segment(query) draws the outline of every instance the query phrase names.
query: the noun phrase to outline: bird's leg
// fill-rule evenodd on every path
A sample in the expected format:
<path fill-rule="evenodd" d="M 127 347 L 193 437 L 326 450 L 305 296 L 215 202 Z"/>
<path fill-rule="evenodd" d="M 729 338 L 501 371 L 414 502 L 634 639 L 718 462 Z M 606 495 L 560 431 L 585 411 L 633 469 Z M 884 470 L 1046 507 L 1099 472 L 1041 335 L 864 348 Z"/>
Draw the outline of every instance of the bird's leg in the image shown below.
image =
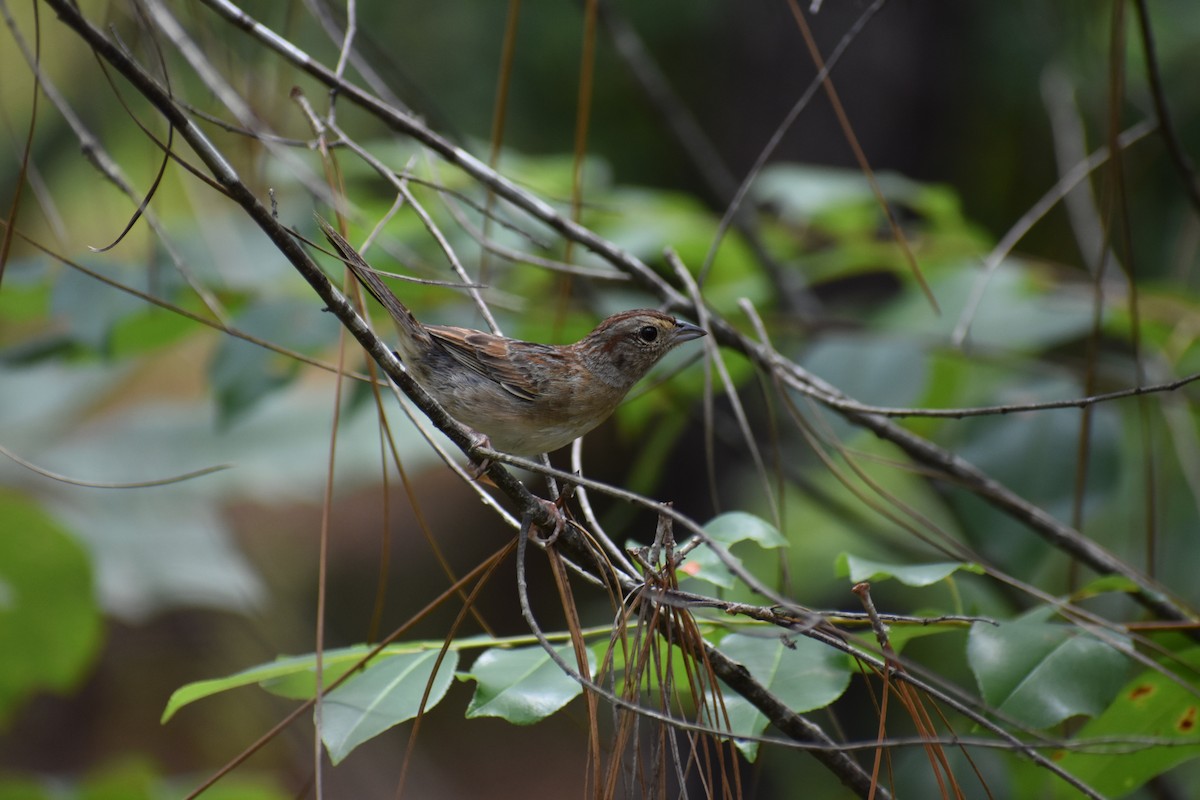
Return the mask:
<path fill-rule="evenodd" d="M 554 521 L 553 528 L 549 535 L 542 535 L 542 528 L 536 527 L 537 533 L 534 538 L 544 546 L 552 545 L 564 529 L 566 524 L 566 518 L 557 500 L 552 501 L 537 497 L 538 502 L 544 507 L 549 515 Z"/>
<path fill-rule="evenodd" d="M 468 449 L 468 454 L 471 461 L 471 467 L 469 474 L 472 481 L 477 481 L 484 476 L 493 463 L 492 459 L 484 457 L 478 459 L 474 452 L 480 448 L 492 449 L 490 438 L 484 434 L 471 430 L 471 443 Z"/>
<path fill-rule="evenodd" d="M 564 512 L 566 502 L 574 491 L 574 484 L 565 485 L 554 501 L 546 500 L 535 495 L 535 499 L 546 509 L 547 513 L 554 522 L 552 530 L 548 536 L 539 536 L 535 537 L 543 546 L 553 544 L 561 533 L 567 523 L 567 518 Z M 486 473 L 493 463 L 493 459 L 477 456 L 476 451 L 480 448 L 492 449 L 490 437 L 476 431 L 471 431 L 471 442 L 467 451 L 472 463 L 469 472 L 472 481 L 478 481 L 486 477 Z"/>
<path fill-rule="evenodd" d="M 544 546 L 553 544 L 562 532 L 568 522 L 566 507 L 566 502 L 574 492 L 575 484 L 566 484 L 553 502 L 539 497 L 536 498 L 543 506 L 554 521 L 553 529 L 547 537 L 537 537 L 539 542 Z"/>

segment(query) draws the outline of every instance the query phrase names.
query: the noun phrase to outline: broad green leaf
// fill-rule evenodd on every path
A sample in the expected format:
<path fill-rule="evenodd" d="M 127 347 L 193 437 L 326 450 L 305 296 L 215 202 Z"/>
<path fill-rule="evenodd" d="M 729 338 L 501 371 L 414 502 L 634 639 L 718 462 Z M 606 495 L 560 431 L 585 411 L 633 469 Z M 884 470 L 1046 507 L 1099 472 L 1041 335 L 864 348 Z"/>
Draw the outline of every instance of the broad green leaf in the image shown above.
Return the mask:
<path fill-rule="evenodd" d="M 967 656 L 983 698 L 1003 713 L 1031 727 L 1044 728 L 1078 715 L 1094 716 L 1104 710 L 1123 683 L 1128 663 L 1127 657 L 1108 644 L 1074 626 L 1022 619 L 997 626 L 984 623 L 973 624 L 968 640 Z"/>
<path fill-rule="evenodd" d="M 126 293 L 100 284 L 94 279 L 72 269 L 65 269 L 56 276 L 51 296 L 51 313 L 66 326 L 71 339 L 97 352 L 105 352 L 108 347 L 110 334 L 114 325 L 127 315 L 142 311 L 146 305 L 144 301 Z M 132 270 L 122 270 L 100 258 L 87 258 L 86 266 L 103 274 L 111 275 L 119 280 L 128 280 L 134 276 Z"/>
<path fill-rule="evenodd" d="M 916 587 L 926 586 L 939 582 L 959 570 L 982 574 L 982 568 L 978 564 L 958 562 L 940 562 L 925 564 L 893 564 L 866 559 L 846 553 L 841 553 L 835 562 L 835 574 L 840 577 L 847 577 L 854 583 L 894 578 L 905 585 Z"/>
<path fill-rule="evenodd" d="M 487 716 L 500 717 L 514 724 L 525 725 L 536 723 L 560 709 L 581 692 L 582 687 L 553 661 L 541 646 L 512 649 L 491 648 L 478 656 L 470 671 L 459 674 L 459 679 L 476 681 L 476 690 L 466 713 L 467 718 Z M 568 644 L 555 649 L 559 656 L 573 667 L 576 663 L 573 647 Z M 595 670 L 594 655 L 588 650 L 589 669 Z"/>
<path fill-rule="evenodd" d="M 93 556 L 97 591 L 105 611 L 136 623 L 165 608 L 208 606 L 246 613 L 264 599 L 265 589 L 253 567 L 238 548 L 217 505 L 190 489 L 195 485 L 218 482 L 224 477 L 211 475 L 183 484 L 131 491 L 75 491 L 58 498 L 52 512 L 85 542 Z M 119 423 L 113 422 L 114 431 L 106 431 L 101 440 L 73 443 L 69 451 L 79 456 L 79 473 L 119 479 L 120 475 L 145 476 L 179 474 L 158 466 L 160 453 L 149 453 L 141 466 L 100 446 L 102 440 L 113 442 Z M 171 431 L 163 436 L 176 443 L 191 437 Z M 151 437 L 127 441 L 152 442 L 163 447 L 165 439 Z M 108 472 L 101 466 L 91 470 L 90 464 L 102 465 L 106 453 L 110 459 Z M 156 414 L 145 408 L 142 415 L 148 419 Z M 226 470 L 231 474 L 245 474 L 240 470 Z M 194 458 L 190 453 L 183 460 Z"/>
<path fill-rule="evenodd" d="M 301 669 L 295 662 L 307 658 L 303 656 L 282 658 L 270 664 L 255 666 L 229 676 L 193 682 L 176 689 L 169 698 L 160 720 L 164 724 L 170 720 L 179 709 L 196 701 L 230 690 L 288 676 Z"/>
<path fill-rule="evenodd" d="M 88 556 L 79 543 L 33 503 L 12 491 L 0 491 L 0 606 L 0 652 L 8 656 L 0 656 L 0 724 L 9 719 L 20 704 L 40 691 L 66 692 L 83 678 L 99 647 L 102 631 L 101 618 L 93 594 L 92 574 Z"/>
<path fill-rule="evenodd" d="M 705 532 L 712 538 L 728 547 L 742 541 L 751 541 L 766 549 L 770 549 L 787 546 L 787 541 L 772 524 L 755 515 L 744 512 L 728 512 L 712 519 L 704 527 Z"/>
<path fill-rule="evenodd" d="M 311 699 L 315 693 L 316 656 L 312 653 L 293 656 L 282 656 L 274 661 L 254 666 L 225 677 L 193 682 L 178 689 L 170 696 L 160 722 L 165 723 L 181 708 L 198 700 L 237 688 L 258 684 L 275 694 L 294 699 Z M 357 664 L 374 646 L 363 644 L 325 651 L 323 655 L 323 681 L 327 686 Z M 390 646 L 378 655 L 377 659 L 417 653 L 436 652 L 442 643 L 429 641 Z"/>
<path fill-rule="evenodd" d="M 1086 723 L 1072 739 L 1084 748 L 1089 740 L 1102 738 L 1157 739 L 1165 740 L 1161 746 L 1131 744 L 1097 745 L 1094 753 L 1072 750 L 1063 753 L 1058 764 L 1104 795 L 1115 798 L 1128 794 L 1152 778 L 1186 761 L 1200 757 L 1200 699 L 1197 695 L 1200 685 L 1195 672 L 1200 666 L 1200 648 L 1193 648 L 1179 655 L 1182 663 L 1166 662 L 1163 666 L 1187 683 L 1184 687 L 1170 677 L 1154 670 L 1146 670 L 1122 687 L 1111 705 L 1102 713 Z M 1115 748 L 1118 755 L 1105 751 L 1106 747 Z"/>
<path fill-rule="evenodd" d="M 255 406 L 260 401 L 291 381 L 298 371 L 298 363 L 284 356 L 240 339 L 225 336 L 214 353 L 209 366 L 209 377 L 217 400 L 219 422 L 228 425 Z M 331 315 L 318 313 L 311 300 L 274 300 L 251 305 L 236 319 L 236 326 L 246 332 L 293 349 L 304 351 L 336 339 L 336 322 Z"/>
<path fill-rule="evenodd" d="M 721 641 L 719 648 L 724 654 L 745 666 L 754 678 L 795 712 L 800 713 L 827 706 L 843 694 L 848 686 L 851 675 L 851 665 L 846 655 L 806 637 L 789 639 L 777 634 L 758 636 L 731 633 Z M 764 731 L 768 723 L 766 717 L 745 698 L 726 689 L 724 693 L 724 705 L 729 718 L 729 729 L 736 735 L 758 735 Z M 749 760 L 754 760 L 758 748 L 758 742 L 740 741 L 736 744 Z"/>
<path fill-rule="evenodd" d="M 422 707 L 422 699 L 429 691 L 423 707 L 425 711 L 431 709 L 443 698 L 453 679 L 459 656 L 457 651 L 451 650 L 446 652 L 435 676 L 434 669 L 439 653 L 432 651 L 391 656 L 373 661 L 362 674 L 353 677 L 327 695 L 322 704 L 321 735 L 333 763 L 337 764 L 359 745 L 396 725 L 413 718 Z"/>
<path fill-rule="evenodd" d="M 749 541 L 764 549 L 773 549 L 787 546 L 787 541 L 772 524 L 754 515 L 743 512 L 729 512 L 710 520 L 704 527 L 705 532 L 716 542 L 728 550 L 740 542 Z M 689 577 L 705 581 L 724 588 L 733 588 L 736 580 L 729 569 L 709 547 L 702 545 L 690 554 L 680 569 Z M 741 561 L 731 556 L 736 562 Z"/>
<path fill-rule="evenodd" d="M 1004 261 L 991 275 L 981 302 L 972 318 L 969 336 L 973 345 L 1028 351 L 1054 346 L 1087 334 L 1092 324 L 1092 301 L 1088 293 L 1065 290 L 1056 291 L 1039 281 L 1024 261 L 1011 258 Z M 911 336 L 930 336 L 948 339 L 960 321 L 958 313 L 930 314 L 927 302 L 917 293 L 910 293 L 877 318 L 877 322 L 886 329 L 902 330 Z M 974 262 L 938 274 L 930 283 L 943 309 L 965 309 L 981 275 Z"/>
<path fill-rule="evenodd" d="M 153 349 L 165 346 L 197 330 L 200 326 L 192 320 L 173 312 L 155 307 L 148 307 L 138 313 L 130 314 L 115 324 L 110 333 L 110 347 L 113 358 L 121 358 L 134 356 Z"/>
<path fill-rule="evenodd" d="M 669 243 L 687 264 L 694 262 L 698 265 L 712 241 L 718 222 L 707 208 L 692 195 L 633 187 L 621 187 L 610 192 L 610 199 L 620 204 L 623 213 L 616 215 L 605 215 L 597 219 L 602 235 L 646 261 L 653 261 L 661 258 L 664 243 Z"/>
<path fill-rule="evenodd" d="M 623 211 L 617 215 L 604 214 L 596 216 L 597 232 L 650 263 L 661 261 L 664 244 L 669 244 L 684 264 L 694 271 L 699 269 L 708 257 L 719 222 L 709 209 L 690 195 L 636 187 L 618 187 L 607 194 L 600 202 L 620 207 Z M 739 235 L 733 232 L 722 238 L 705 279 L 705 298 L 713 307 L 726 312 L 733 311 L 739 298 L 746 298 L 757 305 L 772 301 L 772 285 L 757 266 L 753 251 Z M 644 298 L 631 297 L 620 308 L 646 304 Z"/>
<path fill-rule="evenodd" d="M 798 223 L 810 222 L 813 217 L 829 211 L 854 205 L 873 206 L 877 202 L 870 184 L 858 170 L 788 163 L 780 163 L 764 169 L 754 184 L 755 193 L 759 200 L 768 202 L 779 208 L 783 217 Z M 919 184 L 896 173 L 876 172 L 876 178 L 883 193 L 890 201 L 909 201 L 921 189 Z"/>
<path fill-rule="evenodd" d="M 923 395 L 928 377 L 927 356 L 924 346 L 914 338 L 892 333 L 882 336 L 873 331 L 830 335 L 821 338 L 803 356 L 803 365 L 810 371 L 862 403 L 899 407 L 915 405 Z M 844 431 L 852 428 L 847 424 Z"/>
<path fill-rule="evenodd" d="M 269 665 L 263 665 L 272 673 L 260 681 L 262 688 L 276 695 L 293 699 L 308 700 L 316 695 L 316 661 L 314 653 L 282 658 Z M 376 645 L 361 644 L 324 652 L 322 663 L 323 685 L 328 686 L 355 667 Z M 372 663 L 396 656 L 439 652 L 444 644 L 444 640 L 426 640 L 394 644 L 387 647 L 373 659 Z M 451 649 L 460 650 L 483 641 L 495 641 L 490 637 L 468 637 L 453 641 Z M 286 667 L 286 672 L 280 672 L 276 667 Z"/>
<path fill-rule="evenodd" d="M 316 662 L 313 654 L 281 659 L 276 664 L 289 666 L 287 674 L 278 674 L 260 681 L 261 688 L 273 694 L 290 699 L 305 700 L 312 699 L 316 693 Z M 359 663 L 371 648 L 365 645 L 345 648 L 325 653 L 322 662 L 322 684 L 327 687 Z M 389 657 L 392 653 L 385 649 L 371 663 Z M 396 652 L 412 652 L 397 648 Z"/>

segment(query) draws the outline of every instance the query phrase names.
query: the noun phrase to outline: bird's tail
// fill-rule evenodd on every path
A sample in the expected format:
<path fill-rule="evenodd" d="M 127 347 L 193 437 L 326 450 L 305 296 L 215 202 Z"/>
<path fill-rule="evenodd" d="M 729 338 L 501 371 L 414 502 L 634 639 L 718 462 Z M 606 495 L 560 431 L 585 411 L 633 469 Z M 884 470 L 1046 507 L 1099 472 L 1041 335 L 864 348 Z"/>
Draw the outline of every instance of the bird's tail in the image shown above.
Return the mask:
<path fill-rule="evenodd" d="M 315 215 L 318 224 L 326 238 L 363 287 L 386 309 L 404 333 L 419 338 L 425 338 L 427 334 L 412 313 L 383 282 L 357 251 L 346 241 L 330 223 L 319 215 Z"/>

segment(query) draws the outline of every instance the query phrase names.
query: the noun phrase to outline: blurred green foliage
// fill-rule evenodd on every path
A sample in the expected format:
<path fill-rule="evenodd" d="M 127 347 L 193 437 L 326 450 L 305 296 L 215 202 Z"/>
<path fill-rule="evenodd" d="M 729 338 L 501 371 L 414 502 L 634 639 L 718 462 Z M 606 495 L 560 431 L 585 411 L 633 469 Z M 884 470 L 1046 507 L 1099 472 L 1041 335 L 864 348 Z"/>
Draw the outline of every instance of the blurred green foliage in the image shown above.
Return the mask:
<path fill-rule="evenodd" d="M 1111 172 L 1097 172 L 1093 199 L 1119 263 L 1099 279 L 1081 261 L 1075 226 L 1056 208 L 985 280 L 977 267 L 996 241 L 1059 177 L 1042 83 L 1052 66 L 1068 75 L 1086 153 L 1152 112 L 1140 43 L 1126 11 L 1126 99 L 1112 111 L 1107 83 L 1113 6 L 1076 1 L 926 9 L 892 3 L 834 73 L 849 116 L 941 312 L 932 311 L 823 101 L 800 118 L 747 196 L 759 242 L 733 229 L 713 248 L 727 196 L 705 182 L 601 35 L 581 221 L 674 282 L 662 250 L 670 246 L 702 283 L 709 308 L 750 332 L 740 300 L 756 307 L 778 351 L 859 401 L 889 407 L 955 408 L 1058 400 L 1173 379 L 1200 369 L 1197 221 L 1157 136 L 1125 152 L 1121 204 Z M 244 666 L 308 648 L 315 535 L 284 508 L 312 521 L 327 467 L 334 386 L 326 374 L 103 285 L 17 239 L 0 288 L 0 443 L 48 469 L 86 479 L 128 483 L 230 462 L 236 469 L 172 487 L 112 491 L 56 483 L 5 460 L 0 470 L 0 651 L 0 713 L 10 727 L 0 769 L 83 775 L 65 787 L 18 775 L 0 782 L 0 797 L 156 797 L 180 794 L 176 773 L 211 770 L 229 755 L 225 740 L 251 741 L 279 707 L 222 706 L 213 725 L 183 714 L 160 732 L 155 723 L 171 689 L 222 674 L 202 695 L 232 687 Z M 714 401 L 712 484 L 705 464 L 702 398 L 715 373 L 676 353 L 588 444 L 589 469 L 629 489 L 670 500 L 726 537 L 745 567 L 779 591 L 813 606 L 849 604 L 846 552 L 886 566 L 894 578 L 952 562 L 938 542 L 956 541 L 987 567 L 1033 583 L 1048 597 L 1070 597 L 1091 577 L 1020 524 L 961 488 L 932 480 L 891 445 L 761 379 L 741 355 L 722 353 L 764 455 L 770 491 L 760 481 L 719 386 Z M 143 220 L 113 252 L 88 253 L 122 228 L 135 204 L 97 177 L 62 118 L 43 100 L 32 157 L 43 192 L 26 192 L 17 227 L 36 241 L 112 279 L 328 364 L 337 359 L 338 326 L 270 244 L 220 197 L 173 166 L 151 205 L 161 237 Z M 1200 463 L 1193 390 L 1097 406 L 1085 417 L 1073 409 L 957 419 L 903 418 L 905 427 L 944 446 L 1157 578 L 1192 607 L 1200 602 L 1196 529 Z M 1160 734 L 1160 721 L 1194 693 L 1196 682 L 1172 660 L 1135 678 L 1177 695 L 1147 716 L 1119 688 L 1127 658 L 1108 643 L 1044 616 L 1051 606 L 975 573 L 876 583 L 873 597 L 890 612 L 987 614 L 1011 623 L 937 637 L 898 632 L 907 656 L 962 684 L 976 679 L 985 701 L 1020 716 L 1067 681 L 1087 699 L 1025 721 L 1040 726 L 1091 716 L 1075 735 Z M 343 102 L 337 120 L 394 169 L 411 163 L 412 190 L 478 281 L 507 335 L 539 341 L 572 342 L 610 311 L 657 302 L 630 281 L 568 277 L 533 262 L 568 258 L 563 241 L 499 203 L 485 221 L 486 192 Z M 671 2 L 621 7 L 727 162 L 736 184 L 813 72 L 783 8 Z M 485 158 L 506 7 L 477 0 L 453 5 L 362 3 L 356 46 L 407 104 L 478 157 Z M 524 3 L 500 171 L 569 214 L 581 23 L 578 6 Z M 43 68 L 138 188 L 148 186 L 160 155 L 117 104 L 86 49 L 43 12 Z M 261 118 L 284 136 L 312 135 L 287 93 L 294 84 L 316 103 L 325 92 L 198 5 L 181 16 Z M 316 152 L 296 147 L 289 166 L 263 145 L 201 123 L 255 191 L 310 239 L 323 167 Z M 1184 148 L 1200 158 L 1200 96 L 1191 91 L 1200 21 L 1187 0 L 1152 7 L 1163 80 Z M 419 216 L 402 208 L 367 251 L 375 267 L 443 281 L 455 279 Z M 361 641 L 378 543 L 335 553 L 333 576 L 347 613 L 331 622 L 331 644 Z M 361 402 L 344 419 L 336 461 L 339 498 L 379 479 L 378 417 Z M 392 207 L 395 191 L 344 148 L 337 150 L 356 245 Z M 91 715 L 95 694 L 116 698 L 102 722 L 134 731 L 46 760 L 39 719 Z M 296 3 L 247 2 L 244 9 L 329 63 L 338 49 Z M 464 293 L 440 286 L 396 282 L 396 290 L 427 322 L 480 325 Z M 34 82 L 16 47 L 0 47 L 1 95 L 13 128 L 3 141 L 18 153 Z M 1181 786 L 1197 774 L 1191 746 L 1109 758 L 1145 780 L 1184 761 Z M 1045 788 L 1045 775 L 997 753 L 981 758 L 996 794 Z M 713 625 L 709 633 L 733 652 L 763 649 L 792 689 L 814 688 L 781 668 L 794 651 Z M 1138 614 L 1123 585 L 1094 584 L 1082 601 L 1118 624 Z M 180 58 L 167 54 L 177 95 L 228 118 Z M 115 3 L 103 13 L 146 63 L 157 63 L 130 7 Z M 599 507 L 607 529 L 644 540 L 653 520 L 623 505 Z M 1070 752 L 1060 761 L 1115 795 L 1137 787 L 1104 774 L 1099 757 Z M 687 566 L 740 600 L 753 597 L 703 548 Z M 414 473 L 433 461 L 406 421 L 392 413 L 391 431 Z M 856 9 L 828 7 L 810 20 L 827 55 Z M 211 796 L 286 797 L 274 777 L 260 783 L 240 772 Z M 163 669 L 128 644 L 137 630 L 167 635 L 177 626 L 190 634 L 147 649 L 173 652 Z M 804 316 L 760 257 L 759 247 L 806 292 Z M 526 261 L 484 255 L 472 231 L 486 228 L 496 245 L 529 253 Z M 149 106 L 118 82 L 134 114 L 162 133 Z M 0 165 L 0 195 L 11 198 L 18 170 L 12 158 Z M 848 735 L 874 736 L 873 713 L 848 720 Z M 760 763 L 779 777 L 796 768 L 766 749 Z M 977 651 L 993 635 L 992 650 L 1026 657 L 988 662 Z M 608 265 L 577 246 L 569 259 L 596 270 Z M 928 771 L 896 772 L 918 797 Z M 29 10 L 14 8 L 21 31 L 31 33 Z M 1183 640 L 1160 644 L 1194 661 Z M 441 521 L 445 536 L 477 525 Z M 469 504 L 431 494 L 440 510 Z M 273 767 L 295 758 L 271 752 Z"/>

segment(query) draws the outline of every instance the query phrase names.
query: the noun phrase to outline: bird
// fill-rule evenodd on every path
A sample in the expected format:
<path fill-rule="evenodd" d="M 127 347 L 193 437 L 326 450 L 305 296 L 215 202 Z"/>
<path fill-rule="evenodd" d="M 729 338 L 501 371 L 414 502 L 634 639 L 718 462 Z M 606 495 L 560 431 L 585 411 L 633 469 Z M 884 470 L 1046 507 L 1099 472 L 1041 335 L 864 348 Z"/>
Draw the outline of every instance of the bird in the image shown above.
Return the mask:
<path fill-rule="evenodd" d="M 523 341 L 468 328 L 424 324 L 397 298 L 353 247 L 324 219 L 316 217 L 323 234 L 355 277 L 392 317 L 399 335 L 396 353 L 413 379 L 450 415 L 485 438 L 492 448 L 516 456 L 534 456 L 560 449 L 603 423 L 642 377 L 676 346 L 707 335 L 705 329 L 654 309 L 641 308 L 620 312 L 606 318 L 581 340 L 564 346 Z"/>

